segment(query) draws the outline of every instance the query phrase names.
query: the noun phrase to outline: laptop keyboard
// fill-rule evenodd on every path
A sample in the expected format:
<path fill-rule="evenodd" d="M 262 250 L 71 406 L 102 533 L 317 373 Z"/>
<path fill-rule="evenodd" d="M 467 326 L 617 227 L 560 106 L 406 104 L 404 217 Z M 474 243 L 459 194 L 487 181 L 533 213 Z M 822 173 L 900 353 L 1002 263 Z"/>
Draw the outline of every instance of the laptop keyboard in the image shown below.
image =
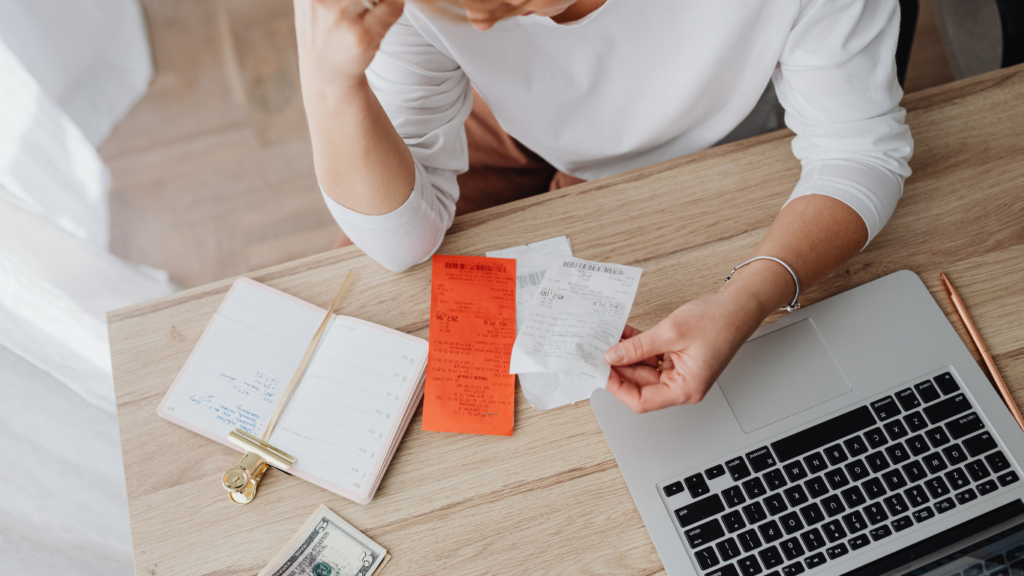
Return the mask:
<path fill-rule="evenodd" d="M 725 461 L 660 483 L 658 487 L 690 554 L 704 576 L 793 576 L 810 572 L 844 556 L 962 506 L 967 506 L 1020 480 L 1018 472 L 952 374 L 948 372 L 890 393 L 815 425 L 774 440 Z"/>

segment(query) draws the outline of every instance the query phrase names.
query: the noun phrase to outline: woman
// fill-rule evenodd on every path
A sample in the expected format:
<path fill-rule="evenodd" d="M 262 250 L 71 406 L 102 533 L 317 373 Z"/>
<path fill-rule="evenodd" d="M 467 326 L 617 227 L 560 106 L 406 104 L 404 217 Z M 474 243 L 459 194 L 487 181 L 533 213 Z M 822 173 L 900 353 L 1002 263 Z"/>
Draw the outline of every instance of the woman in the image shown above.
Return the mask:
<path fill-rule="evenodd" d="M 904 118 L 894 60 L 899 24 L 897 0 L 477 0 L 439 0 L 432 6 L 394 0 L 295 0 L 301 77 L 318 178 L 331 211 L 347 235 L 369 255 L 396 272 L 426 259 L 436 250 L 454 216 L 460 193 L 457 177 L 476 153 L 463 128 L 473 109 L 473 83 L 506 133 L 522 144 L 521 155 L 539 157 L 575 181 L 593 179 L 710 147 L 729 133 L 750 113 L 770 78 L 796 137 L 791 144 L 804 169 L 792 196 L 750 258 L 767 255 L 740 268 L 718 292 L 684 304 L 646 333 L 627 327 L 624 339 L 605 354 L 613 369 L 607 388 L 637 413 L 701 400 L 740 346 L 772 311 L 796 302 L 795 293 L 818 282 L 862 249 L 889 219 L 900 196 L 913 146 Z M 464 17 L 461 21 L 443 13 L 447 2 Z M 722 263 L 723 275 L 737 263 Z"/>

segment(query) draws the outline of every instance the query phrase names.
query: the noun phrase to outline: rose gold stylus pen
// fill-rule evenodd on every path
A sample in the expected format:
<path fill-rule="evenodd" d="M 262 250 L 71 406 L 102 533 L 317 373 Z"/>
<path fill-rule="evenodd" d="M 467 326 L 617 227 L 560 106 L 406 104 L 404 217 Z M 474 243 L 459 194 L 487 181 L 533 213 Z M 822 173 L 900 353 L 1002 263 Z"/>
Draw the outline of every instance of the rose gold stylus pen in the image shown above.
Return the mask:
<path fill-rule="evenodd" d="M 1006 384 L 997 368 L 976 327 L 968 313 L 962 300 L 945 273 L 940 273 L 940 278 L 957 312 L 965 326 L 974 344 L 980 353 L 993 379 L 999 393 L 1020 427 L 1024 430 L 1024 420 Z"/>

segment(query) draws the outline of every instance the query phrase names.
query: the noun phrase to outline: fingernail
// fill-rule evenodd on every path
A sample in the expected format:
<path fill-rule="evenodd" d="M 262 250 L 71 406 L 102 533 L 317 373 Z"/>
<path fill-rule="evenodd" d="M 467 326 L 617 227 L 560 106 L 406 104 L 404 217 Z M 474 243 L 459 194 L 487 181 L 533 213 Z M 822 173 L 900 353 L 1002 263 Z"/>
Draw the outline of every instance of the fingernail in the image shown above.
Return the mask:
<path fill-rule="evenodd" d="M 625 359 L 625 355 L 623 351 L 620 346 L 614 346 L 614 347 L 605 352 L 605 360 L 610 364 L 622 363 Z"/>

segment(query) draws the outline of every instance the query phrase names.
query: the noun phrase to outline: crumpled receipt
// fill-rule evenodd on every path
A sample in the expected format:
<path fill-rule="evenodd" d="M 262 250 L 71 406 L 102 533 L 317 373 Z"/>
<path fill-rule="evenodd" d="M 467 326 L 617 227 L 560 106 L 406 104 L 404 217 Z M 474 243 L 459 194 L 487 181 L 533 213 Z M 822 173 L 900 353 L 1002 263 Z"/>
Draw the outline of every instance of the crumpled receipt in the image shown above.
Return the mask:
<path fill-rule="evenodd" d="M 534 243 L 495 251 L 486 252 L 486 256 L 497 258 L 511 258 L 516 260 L 517 279 L 516 296 L 516 320 L 517 332 L 526 323 L 527 309 L 538 291 L 550 261 L 554 259 L 572 256 L 571 244 L 566 235 Z M 537 372 L 520 374 L 519 381 L 525 398 L 536 410 L 546 410 L 588 399 L 592 390 L 580 385 L 570 376 L 548 373 Z"/>
<path fill-rule="evenodd" d="M 510 372 L 515 374 L 534 373 L 552 373 L 572 377 L 577 391 L 589 397 L 594 390 L 605 387 L 611 368 L 604 360 L 604 352 L 619 341 L 631 309 L 642 270 L 636 267 L 587 261 L 582 259 L 563 257 L 550 262 L 538 291 L 527 311 L 525 321 L 521 323 L 511 354 Z"/>

